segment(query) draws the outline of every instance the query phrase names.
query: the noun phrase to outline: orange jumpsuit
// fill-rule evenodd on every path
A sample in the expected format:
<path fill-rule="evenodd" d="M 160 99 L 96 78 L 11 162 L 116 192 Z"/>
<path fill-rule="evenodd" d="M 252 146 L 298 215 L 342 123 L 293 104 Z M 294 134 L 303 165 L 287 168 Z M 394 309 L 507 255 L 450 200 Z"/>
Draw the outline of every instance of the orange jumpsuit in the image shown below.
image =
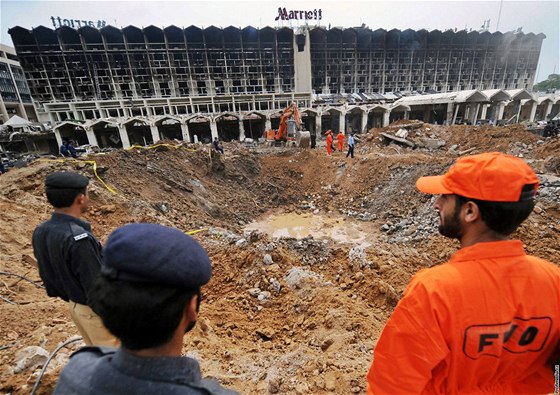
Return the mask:
<path fill-rule="evenodd" d="M 421 271 L 414 276 L 386 325 L 374 350 L 374 360 L 368 374 L 368 394 L 397 393 L 407 394 L 510 393 L 552 393 L 554 389 L 554 373 L 551 362 L 558 359 L 560 336 L 560 268 L 550 262 L 526 255 L 520 240 L 479 243 L 459 250 L 448 263 Z"/>
<path fill-rule="evenodd" d="M 330 133 L 327 135 L 326 144 L 327 144 L 326 146 L 328 155 L 331 155 L 332 150 L 333 138 L 332 133 Z"/>
<path fill-rule="evenodd" d="M 341 153 L 343 149 L 344 139 L 344 134 L 341 132 L 337 135 L 338 149 Z"/>

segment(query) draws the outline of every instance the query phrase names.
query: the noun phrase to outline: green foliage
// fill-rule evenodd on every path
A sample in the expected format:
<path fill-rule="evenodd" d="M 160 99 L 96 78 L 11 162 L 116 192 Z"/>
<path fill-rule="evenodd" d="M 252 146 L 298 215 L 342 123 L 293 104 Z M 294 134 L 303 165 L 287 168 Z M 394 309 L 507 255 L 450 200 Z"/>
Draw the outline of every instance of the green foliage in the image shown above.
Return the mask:
<path fill-rule="evenodd" d="M 539 91 L 544 92 L 549 91 L 560 90 L 560 74 L 552 74 L 550 75 L 549 75 L 547 80 L 539 82 L 539 83 L 534 85 L 533 90 L 535 91 Z"/>

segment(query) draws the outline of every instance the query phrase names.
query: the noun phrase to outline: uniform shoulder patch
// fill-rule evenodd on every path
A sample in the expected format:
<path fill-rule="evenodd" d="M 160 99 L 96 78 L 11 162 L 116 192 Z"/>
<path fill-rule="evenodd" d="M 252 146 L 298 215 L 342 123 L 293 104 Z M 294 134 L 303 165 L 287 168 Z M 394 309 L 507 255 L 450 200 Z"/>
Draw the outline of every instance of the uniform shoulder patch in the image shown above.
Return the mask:
<path fill-rule="evenodd" d="M 74 236 L 74 240 L 77 241 L 79 241 L 80 240 L 88 237 L 88 233 L 84 233 Z"/>

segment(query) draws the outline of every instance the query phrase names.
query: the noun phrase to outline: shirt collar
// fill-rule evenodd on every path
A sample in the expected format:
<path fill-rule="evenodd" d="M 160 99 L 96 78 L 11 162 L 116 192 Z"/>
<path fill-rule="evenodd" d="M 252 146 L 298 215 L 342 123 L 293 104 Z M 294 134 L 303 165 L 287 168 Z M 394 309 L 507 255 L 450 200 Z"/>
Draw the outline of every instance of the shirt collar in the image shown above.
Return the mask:
<path fill-rule="evenodd" d="M 113 357 L 112 362 L 118 370 L 128 375 L 150 381 L 163 381 L 177 383 L 186 383 L 195 384 L 201 381 L 201 374 L 199 365 L 197 361 L 188 357 L 142 357 L 136 356 L 125 351 L 120 347 L 115 353 Z"/>
<path fill-rule="evenodd" d="M 489 259 L 513 256 L 523 256 L 525 253 L 521 240 L 504 240 L 506 241 L 484 242 L 480 242 L 468 247 L 465 247 L 456 252 L 451 258 L 450 262 L 470 261 L 474 260 Z"/>
<path fill-rule="evenodd" d="M 59 212 L 53 212 L 51 219 L 56 221 L 67 222 L 73 222 L 79 225 L 88 231 L 91 232 L 91 225 L 86 221 L 75 217 L 70 215 Z"/>

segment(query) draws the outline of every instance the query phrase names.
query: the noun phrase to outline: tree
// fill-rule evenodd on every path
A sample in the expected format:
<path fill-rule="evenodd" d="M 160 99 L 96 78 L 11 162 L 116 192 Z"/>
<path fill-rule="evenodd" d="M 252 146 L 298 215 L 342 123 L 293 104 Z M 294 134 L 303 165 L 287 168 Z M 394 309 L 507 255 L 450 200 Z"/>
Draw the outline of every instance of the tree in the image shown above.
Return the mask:
<path fill-rule="evenodd" d="M 539 83 L 534 85 L 533 90 L 535 91 L 548 92 L 552 92 L 555 90 L 560 90 L 560 74 L 552 74 L 550 75 L 549 75 L 547 80 L 539 82 Z"/>

